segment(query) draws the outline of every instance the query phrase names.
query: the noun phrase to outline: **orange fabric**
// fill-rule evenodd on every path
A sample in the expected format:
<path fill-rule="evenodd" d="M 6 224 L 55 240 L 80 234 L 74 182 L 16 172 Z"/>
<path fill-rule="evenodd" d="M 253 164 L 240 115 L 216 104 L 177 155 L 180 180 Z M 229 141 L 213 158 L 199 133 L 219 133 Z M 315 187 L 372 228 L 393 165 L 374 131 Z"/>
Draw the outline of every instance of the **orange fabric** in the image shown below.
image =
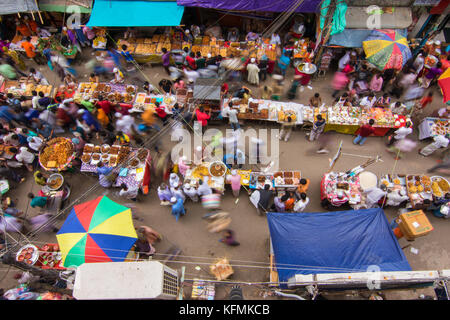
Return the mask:
<path fill-rule="evenodd" d="M 98 109 L 97 118 L 100 124 L 104 127 L 106 127 L 108 125 L 109 121 L 109 119 L 105 112 L 100 108 Z"/>
<path fill-rule="evenodd" d="M 16 29 L 22 36 L 26 37 L 31 36 L 31 32 L 27 25 L 22 23 L 23 24 L 18 25 Z"/>
<path fill-rule="evenodd" d="M 150 108 L 143 112 L 141 117 L 145 124 L 149 126 L 153 125 L 155 122 L 154 111 Z"/>
<path fill-rule="evenodd" d="M 23 47 L 25 51 L 28 58 L 34 58 L 36 54 L 35 51 L 34 53 L 35 47 L 29 42 L 23 42 L 21 45 L 22 49 Z"/>
<path fill-rule="evenodd" d="M 304 185 L 299 185 L 297 189 L 299 193 L 306 193 L 308 189 L 310 183 L 310 179 L 306 179 L 306 184 Z"/>
<path fill-rule="evenodd" d="M 30 20 L 28 24 L 28 25 L 32 32 L 37 32 L 37 27 L 38 27 L 36 22 L 34 20 Z"/>
<path fill-rule="evenodd" d="M 295 202 L 294 198 L 289 198 L 289 199 L 285 201 L 285 209 L 288 210 L 292 210 L 294 206 L 294 202 Z"/>

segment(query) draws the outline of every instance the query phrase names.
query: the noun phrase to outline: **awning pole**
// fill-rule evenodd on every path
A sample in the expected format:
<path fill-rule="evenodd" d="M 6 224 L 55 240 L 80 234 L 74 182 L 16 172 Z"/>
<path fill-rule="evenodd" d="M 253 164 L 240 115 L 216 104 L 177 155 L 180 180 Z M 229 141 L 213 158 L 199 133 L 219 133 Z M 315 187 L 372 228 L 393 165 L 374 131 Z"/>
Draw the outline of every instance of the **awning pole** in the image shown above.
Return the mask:
<path fill-rule="evenodd" d="M 41 23 L 43 26 L 44 23 L 41 15 L 37 1 L 38 0 L 35 0 L 35 3 L 37 7 L 38 11 L 37 11 L 40 18 Z"/>

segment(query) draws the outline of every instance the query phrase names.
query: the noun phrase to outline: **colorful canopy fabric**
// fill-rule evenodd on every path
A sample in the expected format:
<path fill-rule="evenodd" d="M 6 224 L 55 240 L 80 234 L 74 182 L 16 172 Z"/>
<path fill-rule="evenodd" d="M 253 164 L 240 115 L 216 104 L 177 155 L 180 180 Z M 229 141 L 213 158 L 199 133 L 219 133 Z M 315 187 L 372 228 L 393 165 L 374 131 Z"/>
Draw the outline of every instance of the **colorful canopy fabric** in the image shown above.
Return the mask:
<path fill-rule="evenodd" d="M 363 48 L 365 52 L 367 60 L 381 70 L 392 68 L 400 70 L 403 66 L 412 56 L 408 43 L 406 38 L 394 30 L 374 30 L 363 43 Z"/>
<path fill-rule="evenodd" d="M 78 266 L 84 263 L 105 262 L 112 262 L 123 261 L 126 257 L 137 238 L 132 219 L 131 210 L 126 207 L 116 203 L 105 196 L 101 196 L 91 201 L 78 205 L 74 206 L 68 217 L 57 234 L 57 238 L 61 252 L 64 267 L 73 267 Z"/>
<path fill-rule="evenodd" d="M 443 102 L 446 103 L 450 101 L 450 68 L 446 68 L 448 69 L 439 77 L 438 82 L 439 85 L 441 89 L 443 96 Z"/>

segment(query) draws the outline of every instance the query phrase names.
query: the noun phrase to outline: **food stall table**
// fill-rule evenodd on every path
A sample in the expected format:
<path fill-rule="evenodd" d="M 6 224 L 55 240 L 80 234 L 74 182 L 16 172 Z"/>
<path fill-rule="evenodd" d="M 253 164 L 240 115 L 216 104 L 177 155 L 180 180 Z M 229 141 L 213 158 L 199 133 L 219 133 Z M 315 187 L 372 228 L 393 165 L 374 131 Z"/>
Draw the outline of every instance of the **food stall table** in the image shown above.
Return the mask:
<path fill-rule="evenodd" d="M 424 209 L 431 205 L 431 201 L 433 200 L 433 186 L 430 177 L 423 175 L 407 175 L 406 180 L 408 196 L 410 197 L 410 201 L 413 209 Z M 429 200 L 430 204 L 426 205 L 423 200 Z"/>
<path fill-rule="evenodd" d="M 97 173 L 97 165 L 101 160 L 105 165 L 107 167 L 114 168 L 113 172 L 118 174 L 113 186 L 120 187 L 123 182 L 129 187 L 135 187 L 142 188 L 149 185 L 149 178 L 146 182 L 146 176 L 148 176 L 150 172 L 151 157 L 148 149 L 144 148 L 137 149 L 128 147 L 115 145 L 111 146 L 108 145 L 96 146 L 92 144 L 86 144 L 81 157 L 82 163 L 80 171 L 83 172 Z"/>
<path fill-rule="evenodd" d="M 158 102 L 165 110 L 169 114 L 173 114 L 172 109 L 176 102 L 177 104 L 177 97 L 174 95 L 148 95 L 142 92 L 137 93 L 135 101 L 133 105 L 133 108 L 129 110 L 131 113 L 136 112 L 142 112 L 150 108 L 154 108 L 156 107 L 155 103 Z"/>
<path fill-rule="evenodd" d="M 278 191 L 293 191 L 297 190 L 298 186 L 300 185 L 301 173 L 300 171 L 281 171 L 274 173 L 274 188 Z"/>
<path fill-rule="evenodd" d="M 241 176 L 241 185 L 244 186 L 249 186 L 251 170 L 244 170 L 238 169 L 236 170 L 237 174 Z M 228 169 L 227 171 L 227 175 L 230 175 L 231 173 L 232 172 Z M 231 184 L 231 183 L 227 178 L 226 183 L 227 184 Z"/>
<path fill-rule="evenodd" d="M 208 179 L 208 184 L 211 188 L 216 190 L 220 192 L 224 192 L 225 188 L 225 175 L 227 171 L 227 167 L 223 162 L 219 161 L 213 162 L 204 162 L 187 170 L 185 176 L 185 180 L 190 180 L 193 187 L 198 187 L 198 181 L 206 176 Z M 219 170 L 210 169 L 215 165 L 220 166 Z"/>
<path fill-rule="evenodd" d="M 373 127 L 375 128 L 374 136 L 384 136 L 392 129 L 397 129 L 405 126 L 407 122 L 411 122 L 412 125 L 411 119 L 403 115 L 392 113 L 392 111 L 388 109 L 377 108 L 373 108 L 368 111 L 363 111 L 360 118 L 361 120 L 360 125 L 368 123 L 369 119 L 374 119 L 375 123 Z M 358 134 L 359 130 L 355 133 Z"/>
<path fill-rule="evenodd" d="M 422 140 L 433 137 L 440 134 L 443 135 L 450 133 L 450 123 L 448 119 L 441 118 L 426 117 L 419 125 L 418 130 L 419 128 L 419 140 Z"/>
<path fill-rule="evenodd" d="M 101 96 L 105 99 L 115 103 L 128 103 L 132 104 L 134 102 L 137 90 L 137 87 L 134 85 L 126 84 L 104 83 L 99 83 L 81 82 L 78 87 L 73 97 L 76 100 L 88 100 L 92 99 L 97 100 Z"/>
<path fill-rule="evenodd" d="M 353 205 L 357 205 L 361 203 L 361 196 L 359 176 L 355 176 L 349 177 L 344 173 L 339 173 L 331 172 L 324 175 L 321 181 L 321 200 L 325 203 L 329 204 L 335 207 L 339 207 L 345 204 Z M 342 198 L 337 197 L 339 192 L 342 192 Z"/>

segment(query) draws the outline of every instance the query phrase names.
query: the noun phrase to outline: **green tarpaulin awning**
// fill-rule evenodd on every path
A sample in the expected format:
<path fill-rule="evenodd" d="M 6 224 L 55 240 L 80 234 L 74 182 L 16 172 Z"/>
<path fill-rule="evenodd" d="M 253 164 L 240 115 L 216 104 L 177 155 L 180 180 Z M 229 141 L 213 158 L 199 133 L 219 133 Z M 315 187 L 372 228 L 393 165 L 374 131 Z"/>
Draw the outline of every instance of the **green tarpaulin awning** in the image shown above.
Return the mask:
<path fill-rule="evenodd" d="M 163 26 L 179 26 L 184 12 L 184 6 L 178 6 L 176 2 L 172 1 L 154 1 L 132 0 L 95 0 L 90 19 L 87 25 L 91 27 L 140 27 Z"/>
<path fill-rule="evenodd" d="M 86 3 L 84 6 L 80 5 L 81 1 L 63 0 L 39 0 L 39 8 L 41 11 L 54 12 L 59 12 L 64 13 L 62 12 L 71 13 L 77 12 L 87 14 L 91 13 L 90 4 L 91 6 L 91 1 L 82 1 Z"/>

